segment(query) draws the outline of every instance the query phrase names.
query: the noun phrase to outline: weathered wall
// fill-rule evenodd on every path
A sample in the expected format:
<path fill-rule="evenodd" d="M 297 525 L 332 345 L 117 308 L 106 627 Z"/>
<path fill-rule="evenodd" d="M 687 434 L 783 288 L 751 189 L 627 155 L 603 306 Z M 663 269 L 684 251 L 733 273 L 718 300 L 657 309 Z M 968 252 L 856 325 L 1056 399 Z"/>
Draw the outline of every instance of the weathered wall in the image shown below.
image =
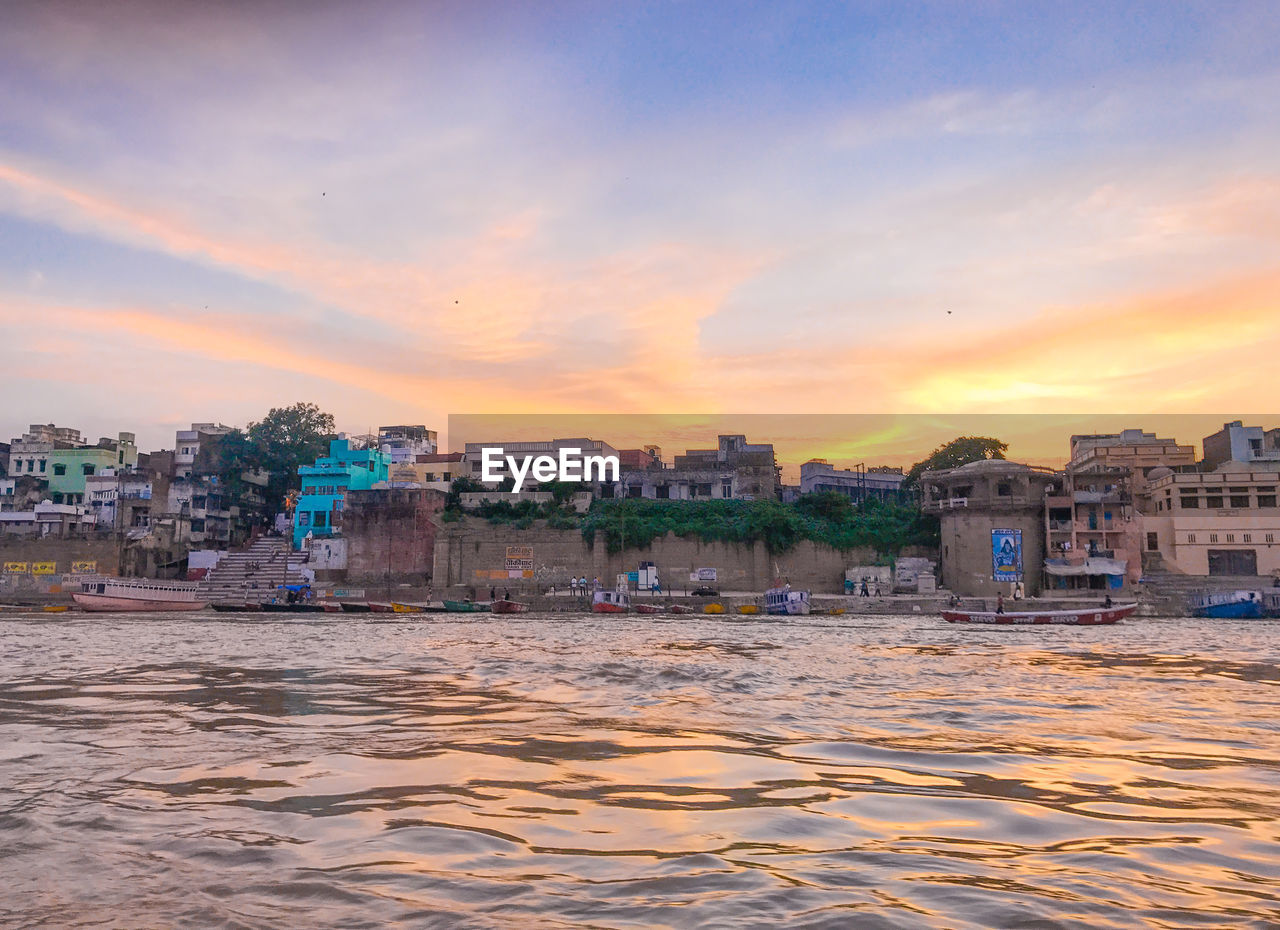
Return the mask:
<path fill-rule="evenodd" d="M 443 525 L 436 542 L 434 574 L 436 586 L 510 587 L 514 591 L 566 586 L 571 576 L 597 577 L 610 588 L 619 572 L 636 569 L 641 561 L 656 562 L 661 582 L 668 591 L 690 588 L 689 573 L 701 568 L 716 568 L 716 587 L 724 591 L 761 592 L 780 577 L 817 593 L 842 593 L 846 567 L 875 562 L 875 552 L 865 548 L 843 551 L 805 541 L 786 553 L 770 554 L 764 544 L 744 545 L 713 543 L 668 534 L 644 548 L 629 548 L 622 553 L 607 554 L 602 536 L 588 547 L 578 529 L 552 530 L 541 521 L 525 531 L 510 525 L 492 525 L 483 519 L 467 518 Z M 507 547 L 532 546 L 533 579 L 509 578 L 506 569 Z"/>
<path fill-rule="evenodd" d="M 119 544 L 113 539 L 63 539 L 53 538 L 35 539 L 7 538 L 0 540 L 0 594 L 11 594 L 56 592 L 61 589 L 70 590 L 66 585 L 74 583 L 73 562 L 94 562 L 98 574 L 118 574 Z M 32 563 L 54 563 L 54 573 L 35 575 L 30 570 L 20 573 L 3 571 L 5 563 L 27 563 L 29 570 Z"/>
<path fill-rule="evenodd" d="M 1024 577 L 1025 592 L 1030 596 L 1041 591 L 1044 559 L 1044 519 L 1042 510 L 1011 510 L 995 513 L 976 510 L 957 509 L 941 514 L 942 559 L 940 583 L 961 596 L 994 596 L 998 593 L 1010 594 L 1010 585 L 992 580 L 991 532 L 995 529 L 1009 528 L 1022 530 Z"/>
<path fill-rule="evenodd" d="M 419 488 L 348 491 L 345 499 L 342 528 L 347 548 L 347 581 L 354 584 L 382 582 L 423 584 L 432 577 L 436 532 L 436 516 L 444 506 L 446 495 L 439 490 Z"/>

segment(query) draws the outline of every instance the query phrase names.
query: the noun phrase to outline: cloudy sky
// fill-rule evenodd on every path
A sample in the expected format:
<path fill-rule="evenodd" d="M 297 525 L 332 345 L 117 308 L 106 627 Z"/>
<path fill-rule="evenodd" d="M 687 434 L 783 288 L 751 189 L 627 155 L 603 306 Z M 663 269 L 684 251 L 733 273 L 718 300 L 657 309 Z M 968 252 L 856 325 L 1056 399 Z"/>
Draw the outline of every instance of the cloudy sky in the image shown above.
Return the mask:
<path fill-rule="evenodd" d="M 144 448 L 172 445 L 172 431 L 197 419 L 242 423 L 277 405 L 313 399 L 351 431 L 404 420 L 443 429 L 449 412 L 1194 412 L 1272 409 L 1280 374 L 1280 6 L 1272 3 L 472 3 L 7 3 L 0 35 L 0 323 L 5 334 L 0 437 L 49 420 L 96 435 L 135 430 Z"/>

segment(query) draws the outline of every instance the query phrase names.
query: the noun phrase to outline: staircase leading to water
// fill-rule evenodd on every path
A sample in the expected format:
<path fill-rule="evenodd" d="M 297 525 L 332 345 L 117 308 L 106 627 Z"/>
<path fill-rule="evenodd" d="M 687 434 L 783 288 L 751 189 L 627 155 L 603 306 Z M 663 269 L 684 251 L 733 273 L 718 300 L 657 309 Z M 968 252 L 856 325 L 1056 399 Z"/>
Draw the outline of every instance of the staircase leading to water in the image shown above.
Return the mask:
<path fill-rule="evenodd" d="M 287 539 L 275 537 L 260 537 L 245 550 L 228 552 L 199 584 L 202 595 L 213 601 L 265 600 L 272 595 L 279 584 L 303 584 L 305 579 L 302 573 L 303 554 L 292 552 Z"/>

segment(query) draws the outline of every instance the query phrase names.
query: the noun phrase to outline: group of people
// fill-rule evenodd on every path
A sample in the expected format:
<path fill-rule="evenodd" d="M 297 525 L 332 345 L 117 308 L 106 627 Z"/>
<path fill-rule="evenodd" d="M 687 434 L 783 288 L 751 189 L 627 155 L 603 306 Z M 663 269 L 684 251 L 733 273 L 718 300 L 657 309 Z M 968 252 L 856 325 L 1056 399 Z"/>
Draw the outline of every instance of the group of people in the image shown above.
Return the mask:
<path fill-rule="evenodd" d="M 599 590 L 601 586 L 598 576 L 590 584 L 590 588 L 586 577 L 575 578 L 571 576 L 569 584 L 571 595 L 580 595 L 584 596 L 590 591 Z"/>

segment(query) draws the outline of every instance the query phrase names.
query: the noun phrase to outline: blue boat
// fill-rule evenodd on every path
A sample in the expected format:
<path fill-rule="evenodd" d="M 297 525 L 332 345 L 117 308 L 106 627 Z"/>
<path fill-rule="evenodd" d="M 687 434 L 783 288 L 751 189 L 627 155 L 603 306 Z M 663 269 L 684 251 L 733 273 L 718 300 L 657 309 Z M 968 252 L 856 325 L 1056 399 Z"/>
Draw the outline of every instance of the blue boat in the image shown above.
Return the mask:
<path fill-rule="evenodd" d="M 1188 607 L 1193 616 L 1206 618 L 1229 619 L 1255 619 L 1263 616 L 1262 600 L 1258 591 L 1236 591 L 1195 595 L 1188 599 Z"/>

